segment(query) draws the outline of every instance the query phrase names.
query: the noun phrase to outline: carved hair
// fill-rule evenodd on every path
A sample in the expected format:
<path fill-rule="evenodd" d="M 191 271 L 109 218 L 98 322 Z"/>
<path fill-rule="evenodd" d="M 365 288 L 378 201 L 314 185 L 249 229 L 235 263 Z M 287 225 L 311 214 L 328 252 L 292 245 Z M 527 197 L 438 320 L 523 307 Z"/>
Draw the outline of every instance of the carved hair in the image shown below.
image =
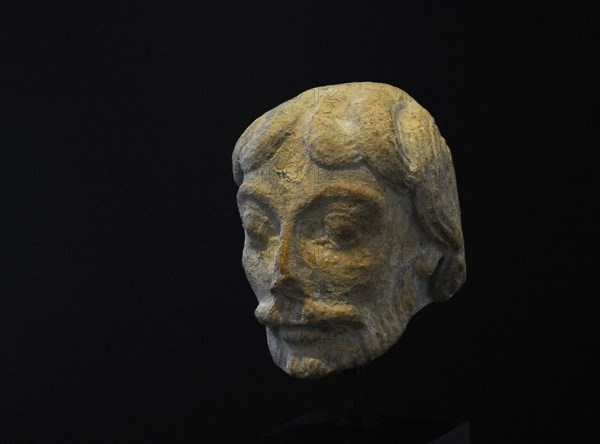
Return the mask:
<path fill-rule="evenodd" d="M 404 91 L 386 84 L 367 82 L 336 85 L 311 89 L 269 111 L 257 119 L 246 129 L 237 142 L 232 156 L 234 179 L 238 186 L 243 182 L 244 175 L 258 168 L 288 142 L 294 142 L 293 146 L 303 146 L 312 160 L 324 168 L 335 169 L 347 168 L 355 164 L 365 164 L 379 177 L 395 188 L 401 187 L 410 190 L 419 225 L 441 248 L 442 257 L 432 278 L 432 300 L 445 300 L 454 294 L 466 278 L 465 256 L 456 183 L 451 154 L 431 115 Z"/>

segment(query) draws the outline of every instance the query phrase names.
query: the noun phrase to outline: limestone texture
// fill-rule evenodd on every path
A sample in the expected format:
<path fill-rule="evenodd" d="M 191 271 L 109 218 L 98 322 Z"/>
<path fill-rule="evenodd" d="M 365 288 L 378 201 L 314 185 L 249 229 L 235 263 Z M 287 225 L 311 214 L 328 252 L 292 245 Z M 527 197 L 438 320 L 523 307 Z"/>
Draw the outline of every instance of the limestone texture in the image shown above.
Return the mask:
<path fill-rule="evenodd" d="M 242 262 L 249 282 L 258 300 L 255 316 L 266 329 L 268 347 L 276 365 L 293 377 L 316 378 L 365 364 L 386 352 L 400 337 L 412 315 L 429 303 L 449 299 L 463 283 L 466 275 L 464 246 L 455 176 L 450 150 L 430 114 L 405 92 L 390 85 L 371 82 L 357 82 L 313 88 L 263 114 L 246 129 L 236 143 L 232 157 L 234 178 L 238 186 L 237 201 L 245 235 Z"/>

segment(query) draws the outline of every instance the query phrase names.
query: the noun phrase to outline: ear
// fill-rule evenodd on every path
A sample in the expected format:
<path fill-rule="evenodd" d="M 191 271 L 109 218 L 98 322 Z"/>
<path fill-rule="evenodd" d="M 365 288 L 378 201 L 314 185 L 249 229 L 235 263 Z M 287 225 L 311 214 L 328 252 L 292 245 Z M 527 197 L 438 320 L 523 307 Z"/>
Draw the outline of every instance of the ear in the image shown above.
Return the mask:
<path fill-rule="evenodd" d="M 423 278 L 427 278 L 433 274 L 436 269 L 439 262 L 442 257 L 441 251 L 435 246 L 430 243 L 428 243 L 420 254 L 420 255 L 415 264 L 415 270 L 418 277 Z"/>

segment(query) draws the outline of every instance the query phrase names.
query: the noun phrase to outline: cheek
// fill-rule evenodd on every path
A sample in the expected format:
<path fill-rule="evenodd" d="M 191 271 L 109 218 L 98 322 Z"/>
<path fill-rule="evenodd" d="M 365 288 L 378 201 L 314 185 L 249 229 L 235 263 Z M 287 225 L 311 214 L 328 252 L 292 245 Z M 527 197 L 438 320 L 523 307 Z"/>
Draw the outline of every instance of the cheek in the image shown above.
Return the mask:
<path fill-rule="evenodd" d="M 263 249 L 257 248 L 246 238 L 242 255 L 242 264 L 248 281 L 257 296 L 268 290 L 272 277 L 272 261 L 269 259 L 272 255 L 271 249 L 267 248 Z"/>
<path fill-rule="evenodd" d="M 360 288 L 369 288 L 376 282 L 381 270 L 381 257 L 375 249 L 363 247 L 345 251 L 338 251 L 323 249 L 314 249 L 305 255 L 305 261 L 310 265 L 312 281 L 329 292 L 342 293 L 356 291 Z"/>

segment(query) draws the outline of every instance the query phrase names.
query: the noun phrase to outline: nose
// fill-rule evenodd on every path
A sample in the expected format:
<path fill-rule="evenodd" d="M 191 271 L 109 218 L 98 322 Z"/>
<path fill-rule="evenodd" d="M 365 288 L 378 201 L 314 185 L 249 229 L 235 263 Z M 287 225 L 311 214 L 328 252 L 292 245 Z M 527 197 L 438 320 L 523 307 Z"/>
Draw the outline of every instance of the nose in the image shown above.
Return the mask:
<path fill-rule="evenodd" d="M 274 263 L 274 275 L 270 290 L 274 295 L 278 294 L 293 297 L 302 297 L 302 292 L 299 285 L 299 281 L 294 268 L 295 261 L 293 257 L 292 228 L 287 228 L 282 234 L 279 246 L 276 252 Z"/>

